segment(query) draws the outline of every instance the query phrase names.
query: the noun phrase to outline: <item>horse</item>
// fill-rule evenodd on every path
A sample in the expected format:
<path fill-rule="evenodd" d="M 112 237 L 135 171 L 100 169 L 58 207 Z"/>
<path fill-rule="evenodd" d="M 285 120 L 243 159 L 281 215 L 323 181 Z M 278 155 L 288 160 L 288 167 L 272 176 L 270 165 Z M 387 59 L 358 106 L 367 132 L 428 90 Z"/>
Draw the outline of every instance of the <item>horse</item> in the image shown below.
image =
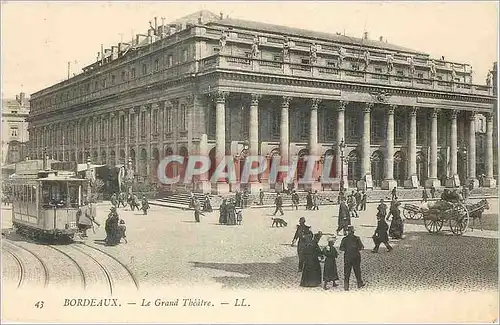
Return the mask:
<path fill-rule="evenodd" d="M 474 230 L 474 226 L 476 218 L 477 219 L 479 219 L 480 226 L 480 230 L 483 231 L 482 224 L 482 215 L 484 211 L 484 210 L 488 210 L 490 207 L 488 201 L 485 199 L 483 199 L 478 202 L 467 207 L 469 211 L 469 218 L 473 219 L 472 220 L 472 224 L 471 227 L 472 231 Z"/>

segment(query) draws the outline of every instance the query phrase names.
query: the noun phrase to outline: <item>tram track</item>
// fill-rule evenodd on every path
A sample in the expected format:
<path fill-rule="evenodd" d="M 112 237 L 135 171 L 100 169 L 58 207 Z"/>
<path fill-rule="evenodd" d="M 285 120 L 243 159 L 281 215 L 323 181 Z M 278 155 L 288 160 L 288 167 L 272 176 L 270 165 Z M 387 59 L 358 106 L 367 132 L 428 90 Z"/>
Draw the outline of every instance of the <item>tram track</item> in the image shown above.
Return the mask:
<path fill-rule="evenodd" d="M 20 288 L 23 284 L 25 276 L 25 269 L 24 265 L 21 260 L 15 253 L 8 249 L 4 247 L 3 246 L 3 250 L 15 261 L 16 266 L 18 270 L 18 275 L 17 288 Z"/>
<path fill-rule="evenodd" d="M 12 253 L 16 256 L 21 266 L 20 271 L 23 275 L 23 284 L 25 283 L 24 279 L 29 279 L 32 281 L 42 282 L 44 288 L 48 287 L 50 280 L 50 276 L 49 269 L 47 265 L 40 256 L 31 250 L 23 246 L 9 240 L 3 240 L 3 249 Z M 26 263 L 26 260 L 31 260 L 29 259 L 37 261 L 34 263 Z M 43 276 L 39 277 L 41 273 Z"/>

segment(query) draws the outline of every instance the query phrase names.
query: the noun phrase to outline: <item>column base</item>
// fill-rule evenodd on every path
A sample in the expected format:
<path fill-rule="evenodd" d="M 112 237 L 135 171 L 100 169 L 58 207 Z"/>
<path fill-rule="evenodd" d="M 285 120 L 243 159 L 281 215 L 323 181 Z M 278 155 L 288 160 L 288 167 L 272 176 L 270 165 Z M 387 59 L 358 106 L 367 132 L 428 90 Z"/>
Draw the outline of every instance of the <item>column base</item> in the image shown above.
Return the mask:
<path fill-rule="evenodd" d="M 441 187 L 441 182 L 436 178 L 434 179 L 427 179 L 425 182 L 426 189 L 427 188 L 431 188 L 433 185 L 436 188 Z"/>
<path fill-rule="evenodd" d="M 445 185 L 448 188 L 456 188 L 460 187 L 460 180 L 458 176 L 459 175 L 454 175 L 446 180 Z"/>
<path fill-rule="evenodd" d="M 490 188 L 496 188 L 497 184 L 496 181 L 497 180 L 492 177 L 490 178 L 485 178 L 483 183 L 483 187 Z"/>
<path fill-rule="evenodd" d="M 211 190 L 212 194 L 216 194 L 229 193 L 230 191 L 230 187 L 228 183 L 214 183 L 216 184 L 211 184 Z"/>
<path fill-rule="evenodd" d="M 472 188 L 478 188 L 479 186 L 479 180 L 475 178 L 471 179 L 468 179 L 467 183 L 468 184 L 466 185 L 470 187 L 472 183 Z"/>
<path fill-rule="evenodd" d="M 315 182 L 311 184 L 310 183 L 310 188 L 313 192 L 316 191 L 322 191 L 323 189 L 322 184 L 319 182 Z"/>
<path fill-rule="evenodd" d="M 259 182 L 252 182 L 248 183 L 248 190 L 249 190 L 251 194 L 255 194 L 259 193 L 260 189 L 263 189 L 263 187 L 261 183 Z"/>
<path fill-rule="evenodd" d="M 357 182 L 356 186 L 358 190 L 363 190 L 367 189 L 366 186 L 366 181 L 362 180 L 361 180 Z M 344 187 L 345 189 L 345 186 Z"/>
<path fill-rule="evenodd" d="M 419 183 L 418 178 L 416 175 L 412 175 L 410 178 L 404 181 L 404 188 L 407 189 L 414 189 L 419 187 Z M 437 182 L 437 179 L 436 180 Z"/>
<path fill-rule="evenodd" d="M 383 180 L 381 186 L 382 189 L 385 190 L 391 190 L 395 187 L 397 187 L 397 181 L 393 179 L 389 180 Z"/>

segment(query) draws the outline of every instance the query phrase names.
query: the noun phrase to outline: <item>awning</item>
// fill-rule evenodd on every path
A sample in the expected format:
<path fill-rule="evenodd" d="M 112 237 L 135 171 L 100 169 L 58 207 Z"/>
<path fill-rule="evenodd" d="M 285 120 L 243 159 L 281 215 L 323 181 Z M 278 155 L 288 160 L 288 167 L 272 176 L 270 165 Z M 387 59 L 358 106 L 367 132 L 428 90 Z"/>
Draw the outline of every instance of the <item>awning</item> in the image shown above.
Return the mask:
<path fill-rule="evenodd" d="M 77 171 L 79 172 L 88 170 L 87 169 L 87 164 L 78 164 Z M 91 169 L 97 168 L 105 166 L 106 165 L 91 165 L 93 164 L 90 165 Z"/>

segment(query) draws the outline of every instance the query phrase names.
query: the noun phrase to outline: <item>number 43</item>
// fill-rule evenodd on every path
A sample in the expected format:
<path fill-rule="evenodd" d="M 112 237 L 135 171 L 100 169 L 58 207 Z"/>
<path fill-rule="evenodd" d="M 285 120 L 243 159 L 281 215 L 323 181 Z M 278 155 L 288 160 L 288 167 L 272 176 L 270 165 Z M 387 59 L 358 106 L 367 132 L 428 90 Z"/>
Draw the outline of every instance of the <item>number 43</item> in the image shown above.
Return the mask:
<path fill-rule="evenodd" d="M 42 309 L 44 306 L 44 301 L 39 301 L 35 303 L 35 307 L 39 309 Z"/>

